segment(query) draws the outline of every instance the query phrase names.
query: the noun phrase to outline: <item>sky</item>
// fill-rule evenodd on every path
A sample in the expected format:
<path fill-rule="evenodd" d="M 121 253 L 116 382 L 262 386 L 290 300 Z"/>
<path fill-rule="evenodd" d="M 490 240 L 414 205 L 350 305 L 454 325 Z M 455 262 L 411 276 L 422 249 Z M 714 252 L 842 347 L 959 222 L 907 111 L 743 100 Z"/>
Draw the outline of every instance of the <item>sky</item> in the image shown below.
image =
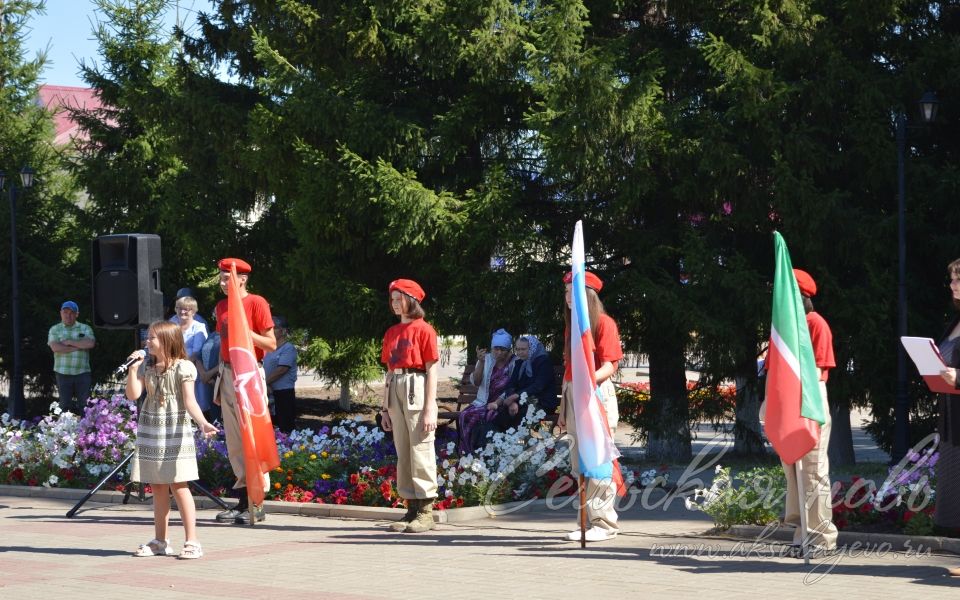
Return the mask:
<path fill-rule="evenodd" d="M 44 84 L 87 87 L 78 74 L 80 59 L 90 64 L 101 60 L 93 33 L 95 23 L 104 18 L 92 0 L 46 0 L 45 14 L 35 14 L 26 25 L 30 31 L 25 44 L 28 58 L 48 47 L 47 64 L 40 78 Z M 179 7 L 179 20 L 185 24 L 184 29 L 189 32 L 195 28 L 194 24 L 197 11 L 211 12 L 212 0 L 170 0 L 173 6 L 166 15 L 165 21 L 171 32 L 177 17 L 176 5 Z"/>

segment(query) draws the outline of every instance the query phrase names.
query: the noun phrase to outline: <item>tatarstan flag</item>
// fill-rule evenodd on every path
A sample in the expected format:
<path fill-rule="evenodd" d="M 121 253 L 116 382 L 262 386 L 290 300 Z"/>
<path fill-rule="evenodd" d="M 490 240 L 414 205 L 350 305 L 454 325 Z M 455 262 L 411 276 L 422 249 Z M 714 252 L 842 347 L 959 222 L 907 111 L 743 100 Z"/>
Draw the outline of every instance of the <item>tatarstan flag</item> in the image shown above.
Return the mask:
<path fill-rule="evenodd" d="M 266 393 L 254 350 L 250 329 L 242 303 L 235 265 L 231 265 L 231 271 L 228 284 L 228 350 L 233 372 L 237 403 L 237 414 L 240 424 L 248 497 L 253 504 L 260 505 L 264 499 L 264 475 L 280 464 L 274 431 L 269 412 Z"/>
<path fill-rule="evenodd" d="M 765 434 L 784 463 L 793 464 L 814 448 L 819 439 L 820 429 L 826 418 L 819 388 L 818 374 L 800 292 L 793 273 L 792 264 L 786 244 L 779 232 L 774 232 L 775 258 L 771 334 L 767 362 Z"/>

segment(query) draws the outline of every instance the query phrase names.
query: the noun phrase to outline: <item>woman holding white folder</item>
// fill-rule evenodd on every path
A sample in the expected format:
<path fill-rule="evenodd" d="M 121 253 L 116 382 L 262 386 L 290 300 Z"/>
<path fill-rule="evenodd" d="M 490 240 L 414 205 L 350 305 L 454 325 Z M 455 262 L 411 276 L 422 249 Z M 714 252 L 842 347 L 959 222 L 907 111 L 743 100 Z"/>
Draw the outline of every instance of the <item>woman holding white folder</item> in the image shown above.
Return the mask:
<path fill-rule="evenodd" d="M 953 529 L 960 528 L 960 446 L 960 397 L 950 394 L 940 394 L 938 410 L 939 414 L 938 429 L 940 436 L 940 457 L 936 466 L 937 474 L 936 505 L 934 519 L 936 525 Z M 958 387 L 957 367 L 960 367 L 960 312 L 953 319 L 938 343 L 938 347 L 944 362 L 949 367 L 940 374 L 950 386 Z M 952 302 L 956 309 L 960 310 L 960 258 L 947 265 Z M 960 577 L 960 566 L 949 571 L 951 576 Z"/>

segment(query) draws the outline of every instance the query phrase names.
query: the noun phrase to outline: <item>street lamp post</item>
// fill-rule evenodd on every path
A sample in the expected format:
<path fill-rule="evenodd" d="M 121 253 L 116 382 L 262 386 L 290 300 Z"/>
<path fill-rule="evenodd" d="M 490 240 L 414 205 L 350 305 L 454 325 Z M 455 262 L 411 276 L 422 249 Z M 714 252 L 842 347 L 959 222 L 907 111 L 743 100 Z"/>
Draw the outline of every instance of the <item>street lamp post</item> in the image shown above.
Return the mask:
<path fill-rule="evenodd" d="M 898 337 L 907 336 L 906 260 L 905 185 L 905 164 L 907 129 L 907 115 L 901 111 L 896 118 L 897 169 L 898 221 Z M 892 462 L 897 463 L 906 453 L 910 445 L 909 422 L 910 401 L 907 386 L 907 366 L 905 349 L 898 338 L 897 385 L 894 409 L 894 428 Z M 921 120 L 925 125 L 933 122 L 936 116 L 938 101 L 934 93 L 929 91 L 924 93 L 919 102 Z"/>
<path fill-rule="evenodd" d="M 11 316 L 13 335 L 13 367 L 10 378 L 8 405 L 8 411 L 12 417 L 19 419 L 25 418 L 25 411 L 23 391 L 23 376 L 20 349 L 21 343 L 19 293 L 18 258 L 16 227 L 16 211 L 17 187 L 12 178 L 8 183 L 4 172 L 0 170 L 0 190 L 7 182 L 10 209 L 11 269 Z M 26 189 L 32 187 L 35 171 L 28 167 L 23 167 L 20 172 L 22 188 Z"/>

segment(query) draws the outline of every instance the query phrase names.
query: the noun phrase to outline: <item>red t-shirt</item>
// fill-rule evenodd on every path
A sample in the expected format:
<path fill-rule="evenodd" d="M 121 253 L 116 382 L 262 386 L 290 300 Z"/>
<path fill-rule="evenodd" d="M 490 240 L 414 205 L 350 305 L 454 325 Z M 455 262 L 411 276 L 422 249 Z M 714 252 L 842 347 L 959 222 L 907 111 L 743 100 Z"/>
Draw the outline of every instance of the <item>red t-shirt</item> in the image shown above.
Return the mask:
<path fill-rule="evenodd" d="M 823 317 L 813 311 L 806 314 L 806 318 L 811 339 L 816 366 L 822 370 L 821 381 L 827 381 L 830 369 L 836 366 L 832 342 L 832 333 L 829 326 Z"/>
<path fill-rule="evenodd" d="M 595 369 L 599 369 L 604 362 L 611 362 L 616 367 L 619 360 L 623 358 L 623 353 L 617 326 L 614 320 L 608 314 L 601 314 L 596 326 L 595 345 Z M 564 380 L 572 382 L 572 367 L 569 358 L 565 356 L 565 369 Z M 565 339 L 569 338 L 570 332 L 566 328 Z"/>
<path fill-rule="evenodd" d="M 421 317 L 407 323 L 399 323 L 390 327 L 384 335 L 381 356 L 381 362 L 385 364 L 388 369 L 405 368 L 426 370 L 426 363 L 435 362 L 439 359 L 437 336 L 436 330 Z"/>
<path fill-rule="evenodd" d="M 252 331 L 258 334 L 262 334 L 274 326 L 269 305 L 264 297 L 253 294 L 249 294 L 241 299 L 248 323 Z M 222 361 L 229 362 L 229 348 L 226 342 L 227 333 L 223 325 L 229 321 L 228 299 L 221 299 L 216 306 L 215 310 L 217 321 L 217 330 L 223 339 L 220 348 L 220 354 Z M 258 361 L 262 361 L 265 353 L 264 349 L 254 346 L 254 350 Z"/>

